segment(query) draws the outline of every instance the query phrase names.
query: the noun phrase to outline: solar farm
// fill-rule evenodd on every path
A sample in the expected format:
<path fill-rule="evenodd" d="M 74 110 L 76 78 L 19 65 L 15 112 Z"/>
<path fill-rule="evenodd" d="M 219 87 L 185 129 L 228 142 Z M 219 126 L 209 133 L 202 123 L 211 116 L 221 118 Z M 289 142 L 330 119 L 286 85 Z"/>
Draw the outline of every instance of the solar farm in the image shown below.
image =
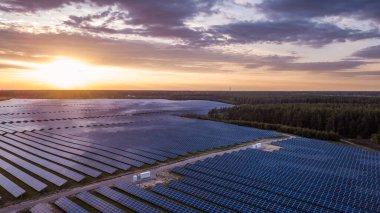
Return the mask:
<path fill-rule="evenodd" d="M 211 121 L 185 118 L 178 116 L 185 113 L 206 113 L 211 109 L 229 106 L 222 103 L 207 101 L 132 100 L 33 100 L 14 99 L 0 102 L 0 197 L 0 212 L 6 212 L 8 207 L 24 201 L 42 199 L 56 193 L 78 190 L 77 192 L 36 203 L 27 208 L 16 209 L 29 212 L 380 212 L 380 153 L 355 147 L 299 137 L 285 137 L 280 133 Z M 126 180 L 89 189 L 84 188 L 88 185 L 128 174 L 132 174 L 191 158 L 210 151 L 225 150 L 242 145 L 245 148 L 196 161 L 172 168 L 169 172 L 174 178 L 166 182 L 144 187 Z M 273 150 L 256 149 L 246 144 L 263 140 L 272 140 L 268 146 L 277 148 Z"/>

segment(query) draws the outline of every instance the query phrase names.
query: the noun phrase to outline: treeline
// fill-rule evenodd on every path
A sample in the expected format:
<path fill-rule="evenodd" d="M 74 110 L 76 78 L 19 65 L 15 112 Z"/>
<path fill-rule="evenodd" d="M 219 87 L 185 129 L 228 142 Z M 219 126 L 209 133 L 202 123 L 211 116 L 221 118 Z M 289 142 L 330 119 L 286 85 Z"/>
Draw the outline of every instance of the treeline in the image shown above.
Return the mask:
<path fill-rule="evenodd" d="M 342 93 L 342 95 L 334 95 L 329 93 L 313 94 L 315 93 L 307 94 L 281 94 L 275 93 L 273 94 L 257 94 L 251 95 L 243 94 L 237 95 L 239 94 L 234 95 L 230 98 L 232 103 L 239 104 L 269 104 L 300 103 L 304 103 L 315 104 L 317 103 L 334 104 L 380 104 L 380 97 L 377 96 L 377 93 L 368 93 L 367 96 L 359 95 L 352 94 L 352 95 Z"/>
<path fill-rule="evenodd" d="M 368 104 L 287 104 L 257 104 L 253 105 L 241 105 L 229 108 L 215 109 L 211 110 L 208 114 L 209 118 L 224 120 L 231 120 L 246 121 L 273 124 L 279 124 L 287 126 L 297 127 L 327 132 L 332 132 L 347 138 L 360 138 L 369 139 L 372 135 L 380 132 L 380 105 Z"/>
<path fill-rule="evenodd" d="M 357 104 L 380 104 L 380 92 L 278 92 L 271 92 L 225 91 L 164 91 L 142 90 L 0 90 L 0 96 L 6 97 L 21 98 L 55 99 L 83 99 L 106 98 L 114 99 L 137 98 L 159 98 L 177 100 L 207 100 L 218 101 L 237 105 L 246 104 L 258 104 L 281 103 L 334 103 Z"/>

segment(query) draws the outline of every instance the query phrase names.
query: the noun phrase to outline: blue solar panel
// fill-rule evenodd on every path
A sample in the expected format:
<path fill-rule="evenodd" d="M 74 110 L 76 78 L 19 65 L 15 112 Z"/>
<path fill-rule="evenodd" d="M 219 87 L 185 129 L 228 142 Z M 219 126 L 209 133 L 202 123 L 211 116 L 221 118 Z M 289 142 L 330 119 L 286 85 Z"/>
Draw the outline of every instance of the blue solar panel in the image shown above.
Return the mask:
<path fill-rule="evenodd" d="M 43 145 L 17 136 L 11 135 L 6 135 L 7 137 L 12 138 L 29 146 L 31 146 L 37 148 L 46 152 L 70 159 L 81 163 L 95 168 L 108 173 L 113 173 L 117 170 L 114 168 L 96 161 L 90 160 L 92 159 L 85 158 L 79 155 L 80 154 L 77 155 L 59 150 L 54 149 L 54 148 Z M 6 138 L 2 140 L 6 141 Z M 14 144 L 14 141 L 10 142 Z"/>
<path fill-rule="evenodd" d="M 103 162 L 124 170 L 127 170 L 131 167 L 127 164 L 123 164 L 125 163 L 119 162 L 122 160 L 111 153 L 85 146 L 71 143 L 63 143 L 63 142 L 53 138 L 49 138 L 41 135 L 36 134 L 32 132 L 26 132 L 24 136 L 25 137 L 36 140 L 38 142 L 45 144 L 45 145 L 52 146 L 58 149 L 58 147 L 64 150 L 70 150 L 74 152 L 81 151 L 79 152 L 87 151 L 92 153 L 99 154 L 97 158 L 101 158 Z M 19 136 L 23 133 L 19 133 L 17 135 Z M 109 158 L 103 157 L 101 156 L 106 156 Z M 121 160 L 119 161 L 115 161 L 117 160 Z"/>
<path fill-rule="evenodd" d="M 16 184 L 4 176 L 5 175 L 0 174 L 0 186 L 2 187 L 16 198 L 20 196 L 25 193 L 25 190 L 20 187 Z"/>
<path fill-rule="evenodd" d="M 89 212 L 82 207 L 65 197 L 62 197 L 55 201 L 54 204 L 58 206 L 59 208 L 68 213 L 87 213 Z"/>
<path fill-rule="evenodd" d="M 96 189 L 96 193 L 97 192 L 114 201 L 119 203 L 132 210 L 136 212 L 146 213 L 145 212 L 155 213 L 162 212 L 144 203 L 134 199 L 121 193 L 111 189 L 107 187 L 103 187 Z"/>
<path fill-rule="evenodd" d="M 82 180 L 84 176 L 80 174 L 67 169 L 61 166 L 51 162 L 35 156 L 14 147 L 12 147 L 4 143 L 0 143 L 1 147 L 8 150 L 13 152 L 28 159 L 29 160 L 41 165 L 45 167 L 55 171 L 61 174 L 78 182 Z"/>
<path fill-rule="evenodd" d="M 177 201 L 193 207 L 205 212 L 233 212 L 233 211 L 203 200 L 184 193 L 179 192 L 175 190 L 165 187 L 161 185 L 155 185 L 152 190 L 153 191 L 162 195 L 170 198 Z"/>
<path fill-rule="evenodd" d="M 23 150 L 31 152 L 36 155 L 44 158 L 49 160 L 63 165 L 71 168 L 88 175 L 94 177 L 98 177 L 101 173 L 101 172 L 74 162 L 45 152 L 27 145 L 21 143 L 16 141 L 14 141 L 17 140 L 23 141 L 25 142 L 26 140 L 13 135 L 5 135 L 8 137 L 14 139 L 16 139 L 12 141 L 13 140 L 6 140 L 9 142 L 13 145 L 17 146 L 19 148 L 23 149 Z"/>
<path fill-rule="evenodd" d="M 124 213 L 124 212 L 126 212 L 105 201 L 88 192 L 82 192 L 78 194 L 77 193 L 76 197 L 87 204 L 101 212 Z"/>
<path fill-rule="evenodd" d="M 259 201 L 251 204 L 272 211 L 279 212 L 271 206 L 272 210 L 267 208 L 267 202 L 272 202 L 276 204 L 275 208 L 290 208 L 294 211 L 347 212 L 378 212 L 380 208 L 380 186 L 379 182 L 380 170 L 377 164 L 367 163 L 380 160 L 380 155 L 375 152 L 371 152 L 357 148 L 337 145 L 318 140 L 299 138 L 293 138 L 272 143 L 282 147 L 279 151 L 269 152 L 251 149 L 226 154 L 187 165 L 183 168 L 175 168 L 174 172 L 185 176 L 183 182 L 194 187 L 231 198 L 240 201 L 252 202 L 252 198 L 256 197 Z"/>
<path fill-rule="evenodd" d="M 12 175 L 37 191 L 41 191 L 47 187 L 47 185 L 19 169 L 8 163 L 0 159 L 0 168 L 4 169 L 6 171 L 10 174 Z M 6 155 L 8 153 L 4 153 L 3 150 L 0 149 L 0 156 Z"/>
<path fill-rule="evenodd" d="M 109 151 L 109 152 L 118 154 L 119 155 L 126 157 L 130 158 L 129 159 L 123 158 L 125 161 L 127 163 L 131 165 L 136 167 L 140 167 L 144 165 L 145 164 L 140 161 L 134 160 L 133 155 L 129 155 L 129 153 L 118 149 L 101 145 L 91 142 L 82 141 L 72 138 L 65 137 L 55 134 L 53 134 L 41 131 L 36 132 L 36 133 L 58 139 L 62 140 L 62 142 L 72 142 L 72 143 L 84 145 L 100 149 L 101 150 Z"/>
<path fill-rule="evenodd" d="M 211 192 L 195 187 L 175 181 L 171 181 L 168 185 L 169 187 L 177 190 L 191 195 L 215 204 L 240 212 L 270 212 L 263 209 L 257 208 L 256 206 L 248 205 L 242 202 L 227 198 L 223 196 L 215 194 Z"/>
<path fill-rule="evenodd" d="M 161 196 L 159 196 L 153 193 L 136 187 L 124 182 L 119 183 L 114 186 L 130 194 L 148 202 L 158 206 L 171 212 L 180 213 L 194 213 L 198 211 L 196 211 L 188 207 L 184 206 L 165 198 Z"/>
<path fill-rule="evenodd" d="M 27 170 L 32 173 L 33 173 L 50 182 L 58 186 L 60 186 L 66 182 L 66 180 L 37 166 L 26 161 L 8 152 L 6 152 L 3 150 L 1 150 L 1 154 L 0 155 L 6 159 L 10 160 L 13 163 Z"/>
<path fill-rule="evenodd" d="M 58 150 L 64 151 L 83 156 L 102 162 L 121 169 L 126 170 L 130 168 L 130 166 L 126 164 L 102 156 L 97 154 L 95 154 L 74 148 L 69 147 L 52 143 L 30 136 L 20 133 L 16 133 L 16 137 L 17 136 L 45 145 Z"/>

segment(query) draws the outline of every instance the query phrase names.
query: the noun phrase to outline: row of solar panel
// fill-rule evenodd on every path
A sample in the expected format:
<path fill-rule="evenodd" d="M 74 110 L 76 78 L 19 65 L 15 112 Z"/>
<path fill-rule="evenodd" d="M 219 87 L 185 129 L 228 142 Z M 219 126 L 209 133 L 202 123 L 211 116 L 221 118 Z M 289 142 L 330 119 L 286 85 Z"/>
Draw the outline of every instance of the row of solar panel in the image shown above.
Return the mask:
<path fill-rule="evenodd" d="M 247 168 L 245 169 L 245 173 L 236 171 L 233 172 L 234 175 L 240 175 L 245 178 L 251 179 L 255 179 L 257 181 L 271 181 L 271 184 L 280 184 L 284 181 L 287 182 L 286 187 L 298 191 L 306 193 L 314 192 L 318 192 L 323 193 L 320 196 L 330 199 L 333 199 L 341 201 L 343 200 L 347 200 L 347 203 L 353 203 L 358 200 L 371 200 L 371 197 L 365 196 L 364 190 L 360 190 L 361 192 L 352 191 L 352 184 L 345 184 L 341 182 L 335 183 L 326 178 L 322 178 L 325 176 L 319 176 L 320 178 L 315 174 L 307 173 L 307 175 L 287 170 L 281 173 L 280 170 L 283 168 L 262 168 L 256 167 L 256 170 L 248 171 L 251 169 Z M 213 165 L 209 165 L 205 164 L 201 167 L 210 167 L 217 170 L 222 171 L 226 170 L 228 166 L 222 167 L 220 164 L 217 168 Z M 248 172 L 259 171 L 257 170 L 264 171 L 259 174 L 261 175 L 256 174 L 252 175 L 247 175 Z M 346 196 L 354 193 L 357 195 L 350 201 L 350 196 Z M 330 194 L 326 194 L 322 192 L 328 191 L 332 189 L 331 188 L 335 190 Z M 307 184 L 299 183 L 298 181 L 300 178 L 307 182 Z M 271 176 L 267 175 L 263 175 L 263 173 L 273 174 Z M 289 174 L 293 174 L 294 178 L 290 178 Z M 372 189 L 372 194 L 377 194 Z M 227 166 L 230 162 L 224 162 Z M 363 197 L 362 199 L 358 199 L 358 196 Z M 314 184 L 316 181 L 320 185 Z M 238 165 L 237 161 L 234 165 Z M 318 178 L 311 178 L 315 176 Z"/>
<path fill-rule="evenodd" d="M 2 124 L 6 124 L 10 123 L 10 124 L 14 123 L 19 124 L 23 124 L 37 122 L 45 122 L 58 121 L 75 120 L 88 119 L 92 119 L 97 120 L 95 119 L 114 118 L 122 118 L 128 116 L 130 116 L 130 114 L 117 114 L 103 115 L 99 116 L 99 112 L 96 112 L 98 113 L 87 115 L 82 114 L 84 113 L 78 113 L 77 117 L 76 115 L 70 114 L 70 117 L 58 117 L 41 119 L 29 118 L 25 118 L 21 120 L 20 118 L 12 116 L 11 118 L 4 118 L 4 116 L 0 116 L 0 123 Z"/>
<path fill-rule="evenodd" d="M 132 122 L 128 120 L 126 120 L 122 122 L 115 122 L 115 120 L 111 120 L 109 123 L 105 123 L 106 120 L 103 119 L 102 122 L 88 121 L 82 123 L 78 125 L 78 124 L 70 122 L 59 123 L 55 122 L 47 122 L 40 124 L 31 123 L 25 124 L 0 124 L 0 135 L 3 135 L 7 133 L 13 134 L 17 132 L 32 131 L 46 130 L 61 129 L 65 129 L 91 127 L 103 127 L 122 126 L 129 125 L 134 122 Z"/>
<path fill-rule="evenodd" d="M 73 199 L 63 197 L 55 201 L 54 205 L 65 212 L 72 213 L 76 212 L 80 213 L 89 212 L 93 209 L 102 212 L 123 212 L 127 209 L 137 212 L 149 212 L 156 213 L 165 211 L 183 213 L 193 213 L 201 211 L 206 212 L 269 212 L 251 205 L 244 204 L 243 202 L 237 202 L 221 196 L 214 195 L 211 197 L 207 197 L 207 192 L 204 196 L 205 199 L 194 197 L 183 191 L 171 183 L 170 188 L 160 185 L 156 185 L 151 192 L 132 185 L 125 182 L 121 182 L 113 186 L 115 189 L 108 187 L 101 187 L 96 189 L 95 191 L 98 195 L 86 191 L 75 195 L 75 199 L 81 200 L 78 202 Z M 38 204 L 29 210 L 32 212 L 53 212 L 47 204 Z M 90 207 L 90 210 L 79 203 L 81 202 L 85 203 L 85 205 Z M 117 203 L 117 206 L 109 202 L 110 199 L 113 202 Z M 220 202 L 213 203 L 218 200 Z"/>
<path fill-rule="evenodd" d="M 47 187 L 45 180 L 59 187 L 65 184 L 68 179 L 78 182 L 82 181 L 87 176 L 94 177 L 98 177 L 104 172 L 112 174 L 118 169 L 127 170 L 131 168 L 131 166 L 140 167 L 146 164 L 152 165 L 158 161 L 163 162 L 171 158 L 175 158 L 179 155 L 184 155 L 190 152 L 202 151 L 222 146 L 226 146 L 235 144 L 240 142 L 226 140 L 219 144 L 215 142 L 205 145 L 203 143 L 199 144 L 184 143 L 179 145 L 166 143 L 167 145 L 154 144 L 152 147 L 142 147 L 119 149 L 102 145 L 91 141 L 82 140 L 78 138 L 64 136 L 53 133 L 42 131 L 8 134 L 0 136 L 0 157 L 10 163 L 2 165 L 8 174 L 15 177 L 37 191 L 41 191 Z M 26 191 L 9 180 L 2 183 L 2 187 L 6 189 L 15 188 L 15 192 L 9 191 L 14 197 L 18 197 Z M 274 136 L 269 133 L 257 130 L 258 134 L 257 138 Z M 16 166 L 24 170 L 17 169 Z M 171 149 L 178 146 L 182 146 L 177 148 Z M 37 180 L 34 176 L 39 177 Z"/>
<path fill-rule="evenodd" d="M 314 154 L 319 155 L 316 159 L 332 159 L 331 164 L 313 159 L 299 157 L 303 150 L 296 151 L 284 148 L 273 153 L 269 153 L 255 150 L 247 150 L 221 156 L 199 162 L 194 165 L 189 165 L 184 168 L 178 168 L 173 171 L 187 177 L 183 180 L 196 180 L 235 190 L 265 199 L 276 197 L 273 201 L 285 205 L 291 199 L 293 203 L 292 207 L 302 208 L 298 210 L 305 211 L 311 207 L 315 209 L 320 208 L 324 211 L 333 211 L 354 212 L 367 211 L 378 212 L 380 207 L 380 176 L 377 171 L 349 169 L 352 165 L 361 164 L 359 155 L 355 156 L 356 161 L 341 157 L 347 149 L 346 147 L 315 141 L 323 144 L 319 146 L 314 145 L 309 147 L 313 140 L 299 139 L 290 139 L 274 144 L 286 147 L 298 140 L 297 146 L 316 149 Z M 380 156 L 376 153 L 361 150 L 356 148 L 357 152 L 365 156 L 372 156 L 373 161 L 380 161 Z M 202 184 L 198 182 L 192 185 L 198 187 Z M 350 177 L 361 177 L 355 180 Z M 349 148 L 352 152 L 356 149 Z M 282 199 L 277 198 L 282 195 Z M 321 168 L 316 170 L 313 168 Z"/>
<path fill-rule="evenodd" d="M 350 167 L 351 161 L 344 163 L 345 158 L 340 159 L 340 152 L 344 152 L 346 148 L 341 148 L 337 145 L 314 145 L 312 140 L 301 140 L 296 138 L 273 143 L 285 147 L 290 147 L 271 152 L 250 149 L 226 154 L 187 165 L 182 168 L 176 168 L 172 171 L 183 176 L 180 180 L 168 182 L 167 186 L 157 185 L 152 188 L 152 192 L 138 188 L 126 183 L 119 183 L 114 186 L 117 190 L 107 187 L 98 188 L 96 192 L 102 196 L 97 196 L 88 192 L 80 193 L 76 197 L 97 210 L 105 212 L 110 209 L 116 212 L 122 210 L 101 198 L 103 196 L 129 209 L 139 212 L 153 212 L 161 210 L 172 212 L 192 212 L 196 211 L 213 212 L 380 212 L 380 197 L 375 189 L 371 191 L 364 191 L 353 182 L 349 185 L 342 183 L 342 187 L 332 173 L 325 174 L 319 171 L 310 173 L 307 166 L 309 162 L 311 167 L 327 166 L 322 158 L 330 158 L 334 161 L 342 161 L 341 164 L 334 162 L 337 167 L 337 173 L 341 172 L 338 168 Z M 305 158 L 299 159 L 302 150 L 313 150 L 319 156 L 315 159 Z M 321 177 L 326 186 L 318 185 L 323 188 L 319 190 L 313 185 Z M 361 156 L 372 156 L 372 160 L 380 161 L 377 154 L 368 153 Z M 375 186 L 380 186 L 379 177 L 372 180 Z M 342 188 L 346 188 L 353 193 L 341 193 Z M 288 167 L 287 162 L 297 165 L 294 169 Z M 269 167 L 267 161 L 275 165 Z M 358 154 L 354 159 L 361 159 Z M 360 173 L 359 169 L 351 172 Z M 362 200 L 363 198 L 366 202 L 354 202 Z M 70 212 L 69 210 L 62 207 L 65 211 Z M 309 187 L 309 192 L 305 190 Z M 156 209 L 146 209 L 147 207 Z M 268 176 L 271 172 L 272 176 Z"/>
<path fill-rule="evenodd" d="M 114 173 L 118 169 L 128 170 L 130 165 L 141 167 L 144 163 L 153 164 L 158 160 L 163 161 L 178 156 L 173 154 L 149 149 L 141 150 L 135 149 L 121 150 L 92 143 L 76 140 L 62 136 L 44 132 L 33 133 L 32 131 L 25 133 L 7 134 L 4 136 L 0 136 L 0 157 L 5 160 L 0 160 L 0 167 L 10 175 L 18 179 L 37 191 L 41 191 L 48 186 L 40 180 L 43 179 L 57 186 L 61 186 L 68 181 L 60 176 L 61 175 L 77 182 L 82 181 L 85 177 L 83 174 L 93 177 L 98 177 L 102 171 L 110 173 Z M 0 185 L 16 198 L 25 193 L 26 191 L 6 177 L 2 175 Z M 28 174 L 28 172 L 40 177 L 39 180 Z M 45 168 L 55 172 L 53 173 L 43 168 Z M 21 167 L 24 171 L 17 168 Z"/>
<path fill-rule="evenodd" d="M 276 170 L 277 174 L 280 170 L 275 167 L 281 165 L 281 168 L 290 174 L 295 174 L 299 170 L 309 170 L 309 174 L 314 174 L 307 176 L 311 182 L 314 178 L 313 184 L 317 184 L 318 189 L 320 184 L 318 180 L 322 180 L 324 185 L 326 183 L 324 179 L 328 178 L 331 182 L 333 180 L 338 183 L 341 184 L 345 182 L 360 184 L 369 184 L 362 181 L 356 180 L 351 177 L 353 175 L 346 175 L 345 177 L 341 177 L 341 172 L 355 172 L 355 170 L 348 169 L 342 168 L 335 168 L 335 170 L 328 168 L 331 165 L 326 165 L 325 171 L 319 166 L 317 170 L 311 161 L 307 162 L 303 161 L 299 162 L 286 162 L 290 160 L 285 157 L 281 158 L 281 163 L 275 155 L 278 153 L 273 154 L 273 159 L 268 158 L 258 153 L 251 153 L 252 158 L 249 159 L 254 160 L 262 160 L 262 164 L 253 164 L 249 166 L 255 168 L 249 168 L 245 167 L 245 172 L 249 169 L 255 170 L 259 169 L 263 169 L 267 176 L 273 175 L 272 170 Z M 359 172 L 364 176 L 362 180 L 369 177 L 376 177 L 375 171 L 371 174 L 364 170 Z M 225 165 L 230 165 L 231 163 L 235 163 L 235 161 L 224 158 L 223 160 L 223 164 L 217 163 L 221 169 Z M 323 176 L 319 178 L 314 177 L 321 173 L 324 174 L 330 174 L 330 176 Z M 294 178 L 298 178 L 299 174 L 293 176 Z M 264 175 L 262 172 L 261 174 L 264 179 Z M 201 164 L 207 164 L 205 161 Z M 359 176 L 357 172 L 356 173 L 356 177 Z M 337 174 L 333 174 L 336 170 Z M 324 162 L 319 164 L 324 165 Z M 303 160 L 301 159 L 295 159 L 298 160 Z M 370 184 L 374 185 L 372 182 Z"/>

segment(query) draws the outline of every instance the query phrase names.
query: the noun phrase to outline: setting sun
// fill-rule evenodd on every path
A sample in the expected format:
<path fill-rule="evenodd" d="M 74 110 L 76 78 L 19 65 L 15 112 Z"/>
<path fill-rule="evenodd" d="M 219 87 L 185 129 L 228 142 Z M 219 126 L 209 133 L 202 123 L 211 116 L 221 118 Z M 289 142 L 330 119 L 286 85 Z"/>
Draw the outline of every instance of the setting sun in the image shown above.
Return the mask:
<path fill-rule="evenodd" d="M 82 62 L 71 59 L 65 58 L 59 58 L 49 63 L 40 65 L 39 65 L 33 73 L 32 76 L 35 80 L 45 83 L 58 88 L 65 89 L 69 89 L 76 88 L 89 85 L 95 81 L 101 79 L 102 75 L 101 71 L 97 68 Z"/>

